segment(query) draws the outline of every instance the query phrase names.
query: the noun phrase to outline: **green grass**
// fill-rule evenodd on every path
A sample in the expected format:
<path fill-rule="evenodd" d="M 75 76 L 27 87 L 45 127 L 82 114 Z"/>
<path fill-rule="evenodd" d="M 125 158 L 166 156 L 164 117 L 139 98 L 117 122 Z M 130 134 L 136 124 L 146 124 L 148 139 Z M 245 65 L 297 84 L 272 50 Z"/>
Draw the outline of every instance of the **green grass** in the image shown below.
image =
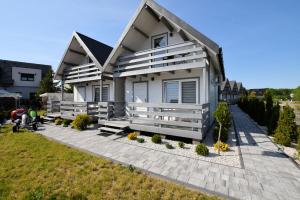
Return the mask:
<path fill-rule="evenodd" d="M 216 197 L 208 196 L 173 183 L 148 176 L 140 172 L 133 168 L 125 167 L 60 144 L 49 140 L 42 136 L 22 130 L 21 133 L 15 134 L 11 133 L 11 125 L 0 129 L 0 200 L 7 199 L 16 199 L 37 200 L 41 199 L 50 200 L 58 199 L 81 200 L 87 199 L 91 200 L 96 199 L 195 199 L 217 199 Z"/>

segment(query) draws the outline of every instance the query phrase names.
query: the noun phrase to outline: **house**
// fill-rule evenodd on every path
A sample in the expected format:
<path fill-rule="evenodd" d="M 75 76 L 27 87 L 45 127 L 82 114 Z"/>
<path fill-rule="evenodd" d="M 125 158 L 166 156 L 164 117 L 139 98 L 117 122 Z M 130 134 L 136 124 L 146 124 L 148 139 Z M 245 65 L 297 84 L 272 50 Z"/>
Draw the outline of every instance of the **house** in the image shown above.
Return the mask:
<path fill-rule="evenodd" d="M 215 110 L 218 102 L 219 84 L 225 79 L 222 50 L 216 43 L 152 0 L 143 0 L 113 49 L 107 45 L 76 32 L 74 33 L 56 73 L 55 78 L 61 80 L 63 84 L 71 84 L 74 88 L 74 102 L 61 101 L 60 111 L 62 116 L 73 118 L 79 113 L 83 112 L 98 117 L 101 131 L 113 132 L 117 133 L 125 127 L 135 130 L 189 138 L 195 141 L 202 140 L 213 121 L 212 114 Z"/>
<path fill-rule="evenodd" d="M 20 94 L 23 99 L 30 99 L 35 97 L 36 90 L 38 89 L 40 82 L 49 70 L 51 70 L 51 66 L 49 65 L 38 64 L 21 62 L 16 61 L 4 60 L 0 60 L 0 88 L 7 91 L 11 93 L 16 93 Z"/>
<path fill-rule="evenodd" d="M 245 90 L 241 82 L 237 82 L 234 80 L 235 81 L 230 81 L 227 79 L 221 83 L 220 92 L 220 100 L 222 100 L 232 104 L 236 103 L 241 96 L 245 93 Z"/>

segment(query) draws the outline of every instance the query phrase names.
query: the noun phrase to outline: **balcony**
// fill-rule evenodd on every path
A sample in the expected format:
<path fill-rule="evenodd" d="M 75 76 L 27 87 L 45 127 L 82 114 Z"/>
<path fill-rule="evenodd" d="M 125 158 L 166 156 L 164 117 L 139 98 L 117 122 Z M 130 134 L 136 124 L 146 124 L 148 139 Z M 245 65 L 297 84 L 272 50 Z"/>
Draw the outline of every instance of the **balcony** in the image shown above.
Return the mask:
<path fill-rule="evenodd" d="M 209 113 L 210 115 L 210 104 L 196 105 L 183 104 L 161 103 L 127 103 L 127 113 L 129 117 L 130 123 L 129 127 L 132 129 L 137 130 L 164 134 L 201 140 L 203 139 L 204 135 L 207 131 L 210 124 Z"/>
<path fill-rule="evenodd" d="M 199 43 L 193 41 L 169 46 L 161 48 L 151 49 L 139 52 L 124 56 L 120 56 L 115 66 L 114 71 L 114 76 L 119 77 L 139 75 L 144 74 L 164 72 L 178 70 L 182 70 L 201 67 L 206 67 L 206 59 L 207 55 L 203 48 L 201 47 Z"/>
<path fill-rule="evenodd" d="M 69 84 L 74 83 L 90 81 L 96 80 L 100 80 L 101 78 L 101 72 L 99 68 L 94 65 L 96 64 L 92 63 L 91 63 L 83 65 L 71 67 L 65 70 L 64 71 L 64 77 L 65 83 Z"/>

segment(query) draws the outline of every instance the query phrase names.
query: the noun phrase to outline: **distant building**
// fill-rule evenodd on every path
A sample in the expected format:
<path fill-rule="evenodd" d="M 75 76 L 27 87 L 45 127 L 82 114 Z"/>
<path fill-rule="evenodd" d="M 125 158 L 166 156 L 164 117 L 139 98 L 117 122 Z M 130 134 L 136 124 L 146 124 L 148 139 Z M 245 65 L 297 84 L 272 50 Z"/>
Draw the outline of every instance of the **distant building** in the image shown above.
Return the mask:
<path fill-rule="evenodd" d="M 220 92 L 220 100 L 226 101 L 230 103 L 236 103 L 238 100 L 245 92 L 246 91 L 241 82 L 236 82 L 235 80 L 233 81 L 229 81 L 227 78 L 225 81 L 221 83 Z"/>
<path fill-rule="evenodd" d="M 42 79 L 51 68 L 51 66 L 49 65 L 38 64 L 21 62 L 5 60 L 0 60 L 0 89 L 2 89 L 12 93 L 19 93 L 23 99 L 30 99 L 34 97 Z"/>
<path fill-rule="evenodd" d="M 264 96 L 265 92 L 267 89 L 265 88 L 258 88 L 256 89 L 250 89 L 248 90 L 250 95 L 251 92 L 255 92 L 256 96 L 260 97 L 258 96 Z"/>

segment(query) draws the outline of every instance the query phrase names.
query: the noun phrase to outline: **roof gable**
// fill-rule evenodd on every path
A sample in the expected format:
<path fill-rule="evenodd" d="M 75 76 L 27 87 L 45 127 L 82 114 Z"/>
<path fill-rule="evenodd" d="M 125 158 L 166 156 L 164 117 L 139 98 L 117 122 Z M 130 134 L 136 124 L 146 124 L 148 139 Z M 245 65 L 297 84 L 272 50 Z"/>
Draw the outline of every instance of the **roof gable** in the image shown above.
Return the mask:
<path fill-rule="evenodd" d="M 77 32 L 73 32 L 72 37 L 64 54 L 55 74 L 54 78 L 57 79 L 61 79 L 61 77 L 65 68 L 66 67 L 72 65 L 80 65 L 84 57 L 88 56 L 102 72 L 103 66 L 112 49 L 113 48 L 109 46 L 93 39 L 82 34 Z"/>
<path fill-rule="evenodd" d="M 139 6 L 131 20 L 129 22 L 122 34 L 115 47 L 106 61 L 104 65 L 105 71 L 111 71 L 111 66 L 116 60 L 118 55 L 123 49 L 132 50 L 131 48 L 126 48 L 126 43 L 125 39 L 131 34 L 133 29 L 135 29 L 135 25 L 146 11 L 150 15 L 152 15 L 153 19 L 159 22 L 163 22 L 170 30 L 174 29 L 173 32 L 179 33 L 182 37 L 188 40 L 196 40 L 201 44 L 207 49 L 210 56 L 215 63 L 219 66 L 219 70 L 222 74 L 224 79 L 225 75 L 222 56 L 222 52 L 220 48 L 217 44 L 185 22 L 152 0 L 143 0 Z M 151 22 L 147 22 L 142 23 L 138 23 L 143 25 L 143 27 L 137 27 L 139 29 L 136 29 L 139 32 L 143 34 L 141 35 L 147 36 L 146 30 Z M 139 30 L 141 28 L 144 30 Z"/>

